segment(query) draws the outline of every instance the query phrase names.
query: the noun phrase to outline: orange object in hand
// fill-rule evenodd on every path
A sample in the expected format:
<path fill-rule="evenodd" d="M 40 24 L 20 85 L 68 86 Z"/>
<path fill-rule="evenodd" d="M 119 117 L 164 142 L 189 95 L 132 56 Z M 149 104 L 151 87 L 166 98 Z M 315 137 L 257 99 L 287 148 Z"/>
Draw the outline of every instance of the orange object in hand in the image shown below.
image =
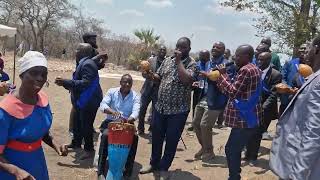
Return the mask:
<path fill-rule="evenodd" d="M 305 78 L 306 78 L 312 74 L 313 72 L 312 68 L 308 65 L 304 64 L 300 64 L 299 67 L 299 74 L 303 76 Z"/>
<path fill-rule="evenodd" d="M 289 86 L 283 83 L 280 83 L 275 86 L 275 87 L 278 93 L 282 94 L 286 94 L 290 92 L 290 88 L 288 87 Z"/>
<path fill-rule="evenodd" d="M 140 66 L 141 70 L 146 72 L 150 70 L 151 69 L 151 65 L 150 65 L 149 61 L 144 60 L 140 62 Z"/>

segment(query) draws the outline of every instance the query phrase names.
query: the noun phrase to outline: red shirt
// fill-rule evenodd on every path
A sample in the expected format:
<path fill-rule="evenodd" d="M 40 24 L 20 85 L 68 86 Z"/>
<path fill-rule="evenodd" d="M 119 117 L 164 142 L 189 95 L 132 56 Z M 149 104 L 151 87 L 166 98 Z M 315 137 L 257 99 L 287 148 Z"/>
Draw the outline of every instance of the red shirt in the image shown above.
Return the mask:
<path fill-rule="evenodd" d="M 219 88 L 223 93 L 229 97 L 224 113 L 225 125 L 232 128 L 247 128 L 246 120 L 240 118 L 239 111 L 235 108 L 234 103 L 234 99 L 248 100 L 251 96 L 256 90 L 261 80 L 261 71 L 258 67 L 251 63 L 249 63 L 241 68 L 237 73 L 232 83 L 230 79 L 226 73 L 221 75 L 221 77 L 217 80 L 217 84 Z M 256 106 L 254 110 L 260 122 L 262 120 L 263 110 L 262 112 L 261 97 L 259 102 Z"/>

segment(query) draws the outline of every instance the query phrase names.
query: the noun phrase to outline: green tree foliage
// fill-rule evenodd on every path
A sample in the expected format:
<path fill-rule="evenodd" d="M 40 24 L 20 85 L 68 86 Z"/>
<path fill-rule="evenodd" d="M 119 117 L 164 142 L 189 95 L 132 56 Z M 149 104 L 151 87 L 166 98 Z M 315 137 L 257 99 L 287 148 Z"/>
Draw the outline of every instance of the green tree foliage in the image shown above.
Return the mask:
<path fill-rule="evenodd" d="M 318 31 L 319 23 L 319 14 L 320 0 L 224 0 L 221 4 L 224 6 L 234 7 L 238 11 L 242 11 L 247 10 L 255 12 L 261 16 L 253 20 L 255 21 L 254 26 L 257 30 L 257 35 L 260 36 L 271 33 L 275 43 L 276 43 L 282 52 L 286 52 L 287 49 L 293 49 L 293 53 L 295 56 L 300 45 L 311 40 L 315 36 Z"/>

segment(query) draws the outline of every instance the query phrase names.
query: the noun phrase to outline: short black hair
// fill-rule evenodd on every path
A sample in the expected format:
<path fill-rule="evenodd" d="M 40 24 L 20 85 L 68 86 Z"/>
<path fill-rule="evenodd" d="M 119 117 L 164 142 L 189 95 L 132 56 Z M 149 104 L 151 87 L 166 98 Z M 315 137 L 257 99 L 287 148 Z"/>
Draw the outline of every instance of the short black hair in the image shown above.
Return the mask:
<path fill-rule="evenodd" d="M 181 37 L 181 39 L 180 37 L 178 41 L 182 40 L 187 41 L 187 42 L 190 48 L 191 46 L 191 40 L 187 37 Z"/>
<path fill-rule="evenodd" d="M 127 74 L 122 75 L 121 80 L 121 82 L 123 78 L 127 77 L 132 80 L 133 80 L 132 76 L 131 75 L 127 73 Z"/>

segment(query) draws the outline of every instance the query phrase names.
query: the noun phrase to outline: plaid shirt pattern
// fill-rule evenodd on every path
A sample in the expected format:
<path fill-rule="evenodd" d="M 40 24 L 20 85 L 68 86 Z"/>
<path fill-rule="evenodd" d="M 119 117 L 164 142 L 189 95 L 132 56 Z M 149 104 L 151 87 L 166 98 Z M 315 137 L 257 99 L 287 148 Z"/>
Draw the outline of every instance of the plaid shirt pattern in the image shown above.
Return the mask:
<path fill-rule="evenodd" d="M 235 107 L 233 102 L 236 99 L 248 100 L 251 96 L 256 90 L 261 80 L 261 71 L 258 67 L 251 63 L 249 63 L 241 68 L 237 73 L 232 84 L 228 74 L 222 74 L 220 78 L 218 79 L 217 83 L 220 90 L 229 97 L 224 113 L 225 125 L 232 128 L 247 128 L 247 124 L 245 120 L 240 117 L 239 112 Z M 263 114 L 261 102 L 261 96 L 259 101 L 254 110 L 258 118 L 261 122 Z"/>

